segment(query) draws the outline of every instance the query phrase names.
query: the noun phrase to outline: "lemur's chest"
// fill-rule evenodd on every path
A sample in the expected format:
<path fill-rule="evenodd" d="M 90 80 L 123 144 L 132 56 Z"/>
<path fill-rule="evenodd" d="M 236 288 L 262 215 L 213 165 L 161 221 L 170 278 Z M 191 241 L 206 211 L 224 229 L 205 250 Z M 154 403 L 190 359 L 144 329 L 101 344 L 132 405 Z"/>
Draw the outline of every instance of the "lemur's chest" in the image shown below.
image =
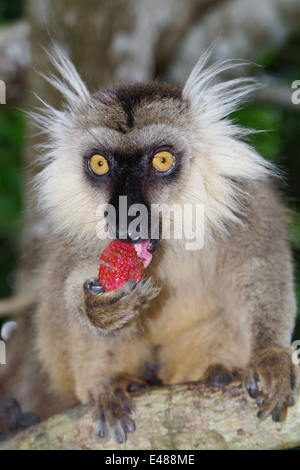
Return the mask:
<path fill-rule="evenodd" d="M 148 322 L 146 335 L 147 339 L 153 347 L 154 358 L 157 364 L 159 378 L 165 383 L 172 383 L 199 380 L 206 368 L 207 360 L 203 360 L 204 355 L 209 357 L 216 341 L 216 331 L 222 331 L 225 323 L 222 313 L 222 308 L 211 294 L 200 293 L 195 285 L 194 290 L 178 292 L 176 296 L 166 297 L 162 292 L 152 305 L 149 314 L 150 321 Z"/>

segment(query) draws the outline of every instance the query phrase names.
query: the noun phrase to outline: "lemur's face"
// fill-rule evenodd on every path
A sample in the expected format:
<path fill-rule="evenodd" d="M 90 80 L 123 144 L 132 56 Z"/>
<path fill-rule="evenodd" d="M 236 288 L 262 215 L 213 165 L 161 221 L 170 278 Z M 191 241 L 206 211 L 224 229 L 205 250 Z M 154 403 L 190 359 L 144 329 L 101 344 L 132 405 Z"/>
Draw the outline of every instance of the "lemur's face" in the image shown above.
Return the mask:
<path fill-rule="evenodd" d="M 120 86 L 100 92 L 93 96 L 93 106 L 87 109 L 87 114 L 82 124 L 86 126 L 83 140 L 82 153 L 83 171 L 86 183 L 95 195 L 95 201 L 106 202 L 114 208 L 116 225 L 108 218 L 110 230 L 114 231 L 117 238 L 134 243 L 151 238 L 151 209 L 153 204 L 173 204 L 175 199 L 174 195 L 181 190 L 181 179 L 184 174 L 187 142 L 183 134 L 185 123 L 184 114 L 187 104 L 183 102 L 181 88 L 153 82 L 149 84 L 137 84 Z M 147 217 L 142 219 L 142 225 L 133 230 L 134 224 L 130 224 L 137 215 L 141 215 L 137 209 L 137 203 L 145 208 Z"/>

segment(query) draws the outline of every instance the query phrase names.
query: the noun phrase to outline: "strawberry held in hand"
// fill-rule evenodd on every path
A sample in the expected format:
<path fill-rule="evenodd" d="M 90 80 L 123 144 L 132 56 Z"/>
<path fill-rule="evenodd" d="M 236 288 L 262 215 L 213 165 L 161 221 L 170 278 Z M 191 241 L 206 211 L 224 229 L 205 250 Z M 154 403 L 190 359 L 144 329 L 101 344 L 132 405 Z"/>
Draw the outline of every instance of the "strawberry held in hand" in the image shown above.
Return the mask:
<path fill-rule="evenodd" d="M 147 249 L 149 241 L 133 244 L 126 243 L 115 240 L 114 239 L 104 251 L 100 257 L 99 281 L 104 287 L 106 292 L 112 291 L 121 287 L 130 280 L 133 280 L 137 283 L 145 277 L 144 269 L 151 263 L 152 255 Z"/>

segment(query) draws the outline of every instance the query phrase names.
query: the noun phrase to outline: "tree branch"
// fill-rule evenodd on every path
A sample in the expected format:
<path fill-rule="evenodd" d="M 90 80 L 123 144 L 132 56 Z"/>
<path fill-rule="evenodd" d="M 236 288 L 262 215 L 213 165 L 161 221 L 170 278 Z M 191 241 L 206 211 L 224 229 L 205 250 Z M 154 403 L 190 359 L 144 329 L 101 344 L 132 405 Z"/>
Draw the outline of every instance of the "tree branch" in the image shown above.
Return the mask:
<path fill-rule="evenodd" d="M 107 450 L 119 449 L 124 450 L 163 450 L 246 449 L 281 449 L 290 448 L 300 444 L 300 406 L 289 408 L 288 418 L 284 424 L 275 423 L 269 418 L 262 422 L 256 417 L 257 407 L 254 402 L 247 399 L 240 383 L 231 385 L 224 390 L 208 387 L 203 384 L 189 384 L 150 389 L 135 395 L 136 408 L 136 431 L 128 436 L 127 443 L 118 446 L 110 437 L 101 440 L 94 435 L 93 406 L 80 406 L 55 416 L 36 426 L 14 436 L 0 445 L 0 449 L 15 450 L 27 449 L 34 450 L 90 449 Z"/>

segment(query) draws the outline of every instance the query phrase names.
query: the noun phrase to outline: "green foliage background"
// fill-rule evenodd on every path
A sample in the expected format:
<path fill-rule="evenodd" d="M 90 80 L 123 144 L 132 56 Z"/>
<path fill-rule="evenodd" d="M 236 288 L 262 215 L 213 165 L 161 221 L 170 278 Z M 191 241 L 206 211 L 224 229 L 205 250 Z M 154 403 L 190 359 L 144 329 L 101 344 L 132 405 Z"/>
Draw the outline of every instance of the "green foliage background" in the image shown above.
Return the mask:
<path fill-rule="evenodd" d="M 11 295 L 13 284 L 13 274 L 17 261 L 17 256 L 22 224 L 23 160 L 22 155 L 25 145 L 26 122 L 22 110 L 12 109 L 2 104 L 0 108 L 0 297 Z M 284 171 L 286 183 L 285 192 L 287 204 L 294 210 L 294 218 L 291 230 L 291 237 L 295 260 L 296 290 L 299 304 L 300 300 L 300 218 L 298 214 L 300 207 L 300 187 L 299 183 L 300 167 L 300 112 L 296 110 L 288 110 L 268 105 L 251 105 L 234 114 L 234 118 L 244 126 L 256 129 L 267 129 L 268 131 L 253 136 L 252 143 L 262 155 L 276 163 Z M 286 81 L 287 86 L 291 87 L 291 82 L 300 78 L 300 29 L 299 34 L 294 36 L 282 49 L 273 51 L 257 60 L 263 67 L 259 69 L 260 73 L 266 73 L 275 75 Z M 5 1 L 1 0 L 0 5 L 0 26 L 5 24 L 23 14 L 23 0 L 15 0 Z M 300 339 L 300 317 L 293 337 Z"/>
<path fill-rule="evenodd" d="M 24 146 L 25 124 L 25 118 L 22 110 L 14 109 L 4 105 L 0 105 L 0 297 L 4 297 L 10 295 L 13 287 L 13 274 L 17 260 L 16 260 L 21 232 L 22 208 L 22 171 L 23 167 L 22 158 L 22 153 Z M 0 26 L 7 24 L 10 21 L 20 17 L 23 13 L 23 0 L 12 0 L 8 2 L 0 1 Z"/>
<path fill-rule="evenodd" d="M 22 16 L 24 8 L 24 0 L 9 0 L 7 1 L 1 0 L 0 5 L 0 25 L 2 24 L 6 24 L 8 21 L 13 20 Z"/>

